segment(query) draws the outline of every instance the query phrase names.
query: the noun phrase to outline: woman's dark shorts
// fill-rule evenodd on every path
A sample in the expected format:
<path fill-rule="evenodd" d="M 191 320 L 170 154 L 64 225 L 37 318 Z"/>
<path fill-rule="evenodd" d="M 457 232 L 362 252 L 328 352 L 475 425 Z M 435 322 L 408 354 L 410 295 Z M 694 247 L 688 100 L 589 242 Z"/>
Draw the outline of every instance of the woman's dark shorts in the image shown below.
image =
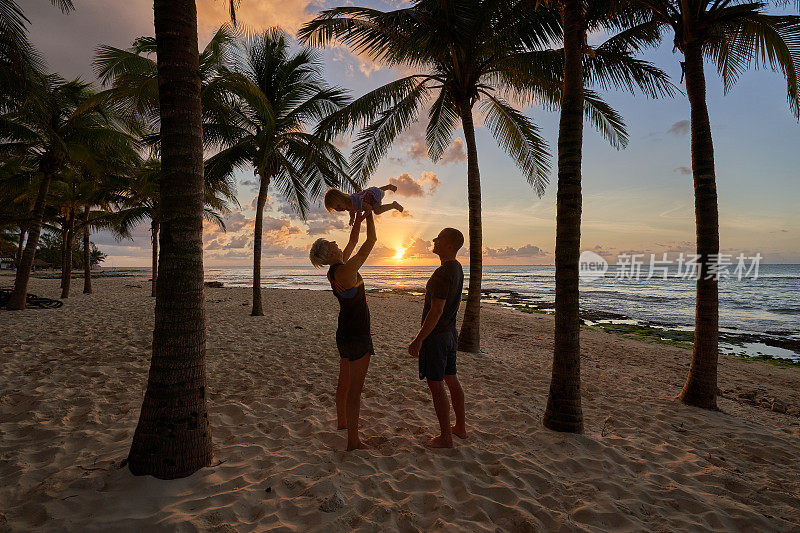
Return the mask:
<path fill-rule="evenodd" d="M 439 333 L 431 334 L 422 343 L 419 355 L 419 378 L 434 381 L 442 381 L 445 375 L 456 375 L 457 343 L 457 336 L 455 331 L 446 331 Z"/>
<path fill-rule="evenodd" d="M 358 360 L 367 354 L 374 355 L 374 351 L 371 334 L 357 336 L 343 337 L 337 334 L 336 339 L 337 345 L 341 358 L 346 358 L 350 361 L 354 361 Z"/>

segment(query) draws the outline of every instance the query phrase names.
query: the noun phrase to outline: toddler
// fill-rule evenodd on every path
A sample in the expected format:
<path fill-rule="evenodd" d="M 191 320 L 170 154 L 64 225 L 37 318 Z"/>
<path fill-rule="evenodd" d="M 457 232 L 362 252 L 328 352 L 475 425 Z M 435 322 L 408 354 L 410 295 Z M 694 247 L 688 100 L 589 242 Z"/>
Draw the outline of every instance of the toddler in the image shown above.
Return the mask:
<path fill-rule="evenodd" d="M 360 212 L 369 209 L 376 214 L 381 214 L 391 209 L 395 209 L 402 213 L 403 207 L 399 203 L 395 201 L 390 204 L 383 205 L 381 202 L 384 196 L 386 190 L 396 191 L 397 187 L 391 183 L 382 187 L 371 187 L 353 194 L 347 194 L 337 189 L 332 188 L 327 191 L 324 197 L 324 205 L 328 211 L 349 211 L 350 215 L 349 225 L 353 224 L 357 212 Z"/>

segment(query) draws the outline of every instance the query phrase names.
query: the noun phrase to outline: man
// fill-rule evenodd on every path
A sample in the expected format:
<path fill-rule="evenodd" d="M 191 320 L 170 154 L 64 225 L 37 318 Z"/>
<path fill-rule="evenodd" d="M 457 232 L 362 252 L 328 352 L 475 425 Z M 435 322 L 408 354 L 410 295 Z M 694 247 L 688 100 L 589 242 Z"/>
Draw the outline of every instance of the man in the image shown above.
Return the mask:
<path fill-rule="evenodd" d="M 408 348 L 409 355 L 419 358 L 419 378 L 427 380 L 440 426 L 440 435 L 429 440 L 428 446 L 436 448 L 453 448 L 453 434 L 463 439 L 467 437 L 465 421 L 464 393 L 456 375 L 457 340 L 456 319 L 462 295 L 463 283 L 463 272 L 461 264 L 456 260 L 456 255 L 464 242 L 463 234 L 455 228 L 444 228 L 433 241 L 434 245 L 432 252 L 440 257 L 441 265 L 427 282 L 421 329 Z M 455 426 L 450 427 L 450 403 L 444 385 L 449 389 L 456 417 Z"/>

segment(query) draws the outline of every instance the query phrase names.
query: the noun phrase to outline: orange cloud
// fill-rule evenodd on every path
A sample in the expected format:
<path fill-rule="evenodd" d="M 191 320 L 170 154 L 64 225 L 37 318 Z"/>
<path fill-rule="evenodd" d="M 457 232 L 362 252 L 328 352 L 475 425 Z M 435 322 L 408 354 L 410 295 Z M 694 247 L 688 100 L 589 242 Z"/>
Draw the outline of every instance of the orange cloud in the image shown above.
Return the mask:
<path fill-rule="evenodd" d="M 436 173 L 426 171 L 422 173 L 421 177 L 417 179 L 412 178 L 408 173 L 404 173 L 398 176 L 389 179 L 389 183 L 397 186 L 396 194 L 408 197 L 421 197 L 433 194 L 440 184 Z"/>
<path fill-rule="evenodd" d="M 311 18 L 313 14 L 308 10 L 315 2 L 308 0 L 246 0 L 238 3 L 236 11 L 238 24 L 245 28 L 259 30 L 274 26 L 279 26 L 294 35 L 302 24 Z M 198 29 L 201 34 L 213 32 L 221 25 L 230 21 L 229 4 L 228 0 L 197 0 L 198 22 Z"/>

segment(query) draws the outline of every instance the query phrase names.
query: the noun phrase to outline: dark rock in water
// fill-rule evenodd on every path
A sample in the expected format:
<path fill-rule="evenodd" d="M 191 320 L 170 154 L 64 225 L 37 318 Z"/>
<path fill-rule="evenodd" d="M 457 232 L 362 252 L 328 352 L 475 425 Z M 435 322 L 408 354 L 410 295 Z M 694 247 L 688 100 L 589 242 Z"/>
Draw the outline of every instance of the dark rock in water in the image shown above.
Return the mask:
<path fill-rule="evenodd" d="M 324 512 L 334 512 L 339 510 L 344 507 L 345 501 L 343 496 L 338 490 L 334 494 L 327 498 L 320 504 L 319 509 Z"/>
<path fill-rule="evenodd" d="M 224 286 L 222 282 L 218 281 L 207 281 L 203 283 L 206 287 L 215 288 L 223 288 Z"/>

